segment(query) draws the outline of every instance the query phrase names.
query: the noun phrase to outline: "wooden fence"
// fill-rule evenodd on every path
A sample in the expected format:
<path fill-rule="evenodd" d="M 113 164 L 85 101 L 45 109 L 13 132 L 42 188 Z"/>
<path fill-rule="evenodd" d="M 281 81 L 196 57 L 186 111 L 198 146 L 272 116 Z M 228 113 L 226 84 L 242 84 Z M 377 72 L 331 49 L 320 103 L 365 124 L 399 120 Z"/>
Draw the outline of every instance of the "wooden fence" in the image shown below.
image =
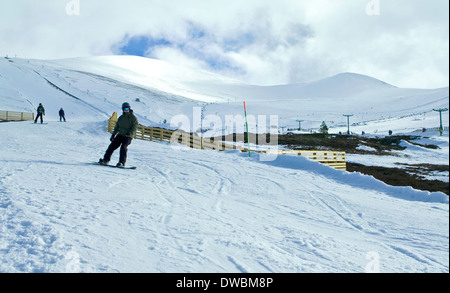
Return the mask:
<path fill-rule="evenodd" d="M 0 120 L 5 121 L 25 121 L 34 120 L 34 113 L 19 112 L 9 111 L 0 110 Z"/>
<path fill-rule="evenodd" d="M 209 138 L 202 138 L 195 134 L 189 133 L 179 130 L 170 130 L 161 128 L 147 127 L 139 125 L 134 138 L 143 140 L 154 141 L 167 142 L 171 144 L 176 142 L 194 149 L 225 151 L 238 149 L 242 152 L 248 152 L 247 148 L 223 142 L 213 141 Z M 292 154 L 302 156 L 340 170 L 346 170 L 346 165 L 345 152 L 323 151 L 286 150 L 278 151 L 260 151 L 250 150 L 251 152 L 271 154 Z M 115 111 L 108 121 L 108 132 L 112 133 L 118 118 Z"/>
<path fill-rule="evenodd" d="M 202 139 L 202 138 L 195 134 L 185 132 L 181 130 L 170 130 L 161 128 L 153 127 L 148 127 L 139 125 L 135 134 L 133 138 L 143 140 L 154 141 L 167 142 L 171 144 L 177 142 L 195 149 L 216 150 L 222 151 L 229 150 L 238 149 L 244 151 L 248 150 L 244 148 L 221 142 L 212 141 L 207 138 Z M 114 129 L 116 122 L 118 118 L 115 111 L 108 121 L 108 132 L 112 133 Z"/>

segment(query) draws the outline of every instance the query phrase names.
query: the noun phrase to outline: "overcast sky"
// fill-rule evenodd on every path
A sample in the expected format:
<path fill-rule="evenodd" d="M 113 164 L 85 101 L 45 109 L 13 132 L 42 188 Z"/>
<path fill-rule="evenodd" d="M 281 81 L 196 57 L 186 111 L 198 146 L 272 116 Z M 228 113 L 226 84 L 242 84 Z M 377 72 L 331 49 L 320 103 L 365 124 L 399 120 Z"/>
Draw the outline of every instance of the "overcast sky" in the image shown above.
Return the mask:
<path fill-rule="evenodd" d="M 427 88 L 448 87 L 449 80 L 449 0 L 211 0 L 4 0 L 0 8 L 0 55 L 20 58 L 55 59 L 72 57 L 120 54 L 140 55 L 217 72 L 251 83 L 266 85 L 313 81 L 343 72 L 353 72 L 368 75 L 400 87 Z"/>

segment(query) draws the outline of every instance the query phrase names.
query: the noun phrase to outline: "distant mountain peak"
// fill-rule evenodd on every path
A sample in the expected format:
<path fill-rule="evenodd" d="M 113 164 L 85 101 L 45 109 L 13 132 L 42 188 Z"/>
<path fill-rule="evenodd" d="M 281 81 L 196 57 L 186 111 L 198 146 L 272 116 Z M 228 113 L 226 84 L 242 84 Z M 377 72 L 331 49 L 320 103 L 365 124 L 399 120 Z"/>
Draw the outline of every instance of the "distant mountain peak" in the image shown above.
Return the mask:
<path fill-rule="evenodd" d="M 367 85 L 372 84 L 375 86 L 379 86 L 396 87 L 392 85 L 383 81 L 370 76 L 357 73 L 348 72 L 344 72 L 335 75 L 328 78 L 323 79 L 326 80 L 335 80 L 343 82 L 353 82 L 362 83 Z"/>

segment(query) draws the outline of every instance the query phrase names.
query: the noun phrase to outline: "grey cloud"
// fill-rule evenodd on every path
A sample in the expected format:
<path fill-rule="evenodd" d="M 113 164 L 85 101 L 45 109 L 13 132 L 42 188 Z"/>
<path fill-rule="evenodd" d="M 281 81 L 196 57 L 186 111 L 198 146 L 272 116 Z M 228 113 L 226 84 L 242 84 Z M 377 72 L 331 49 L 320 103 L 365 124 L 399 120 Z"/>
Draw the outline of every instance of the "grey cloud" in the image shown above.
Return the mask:
<path fill-rule="evenodd" d="M 70 16 L 66 14 L 65 7 L 69 0 L 17 0 L 4 2 L 0 11 L 0 54 L 28 58 L 53 59 L 80 56 L 113 54 L 112 47 L 128 36 L 146 35 L 170 40 L 179 46 L 160 48 L 152 53 L 157 56 L 207 67 L 209 63 L 201 58 L 211 58 L 230 65 L 226 68 L 217 67 L 218 71 L 256 83 L 269 84 L 308 81 L 347 71 L 370 75 L 395 85 L 402 86 L 435 87 L 448 86 L 449 41 L 448 36 L 448 1 L 438 0 L 380 0 L 380 16 L 368 16 L 365 12 L 365 6 L 371 0 L 281 0 L 277 1 L 261 0 L 208 0 L 173 0 L 169 1 L 147 0 L 80 0 L 80 16 Z"/>

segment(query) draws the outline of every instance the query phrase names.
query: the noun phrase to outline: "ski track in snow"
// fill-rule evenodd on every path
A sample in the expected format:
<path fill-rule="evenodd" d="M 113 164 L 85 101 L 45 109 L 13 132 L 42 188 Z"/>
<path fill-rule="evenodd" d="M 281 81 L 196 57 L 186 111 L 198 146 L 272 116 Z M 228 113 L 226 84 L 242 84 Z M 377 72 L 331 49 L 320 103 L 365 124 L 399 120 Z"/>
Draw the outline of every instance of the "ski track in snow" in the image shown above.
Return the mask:
<path fill-rule="evenodd" d="M 137 170 L 111 169 L 86 163 L 101 156 L 108 143 L 108 133 L 97 131 L 98 123 L 49 124 L 44 128 L 24 122 L 0 125 L 0 132 L 11 138 L 1 145 L 0 209 L 2 218 L 0 250 L 1 272 L 62 272 L 73 269 L 83 272 L 362 272 L 367 262 L 365 255 L 376 250 L 382 258 L 381 269 L 387 271 L 448 271 L 448 219 L 448 204 L 430 203 L 398 199 L 376 190 L 364 190 L 327 179 L 326 174 L 310 173 L 306 170 L 276 167 L 252 160 L 236 152 L 203 151 L 175 148 L 164 143 L 153 143 L 134 140 L 129 151 L 130 164 L 139 165 Z M 394 211 L 398 208 L 403 215 L 410 213 L 398 206 L 407 205 L 418 219 L 404 226 Z M 19 133 L 27 133 L 27 140 L 20 139 Z M 447 232 L 432 227 L 436 226 L 447 227 Z M 423 217 L 416 213 L 417 209 L 424 210 Z"/>
<path fill-rule="evenodd" d="M 403 227 L 393 228 L 374 213 L 365 215 L 378 206 L 365 206 L 359 194 L 365 192 L 370 197 L 372 193 L 334 182 L 300 169 L 272 167 L 246 158 L 239 154 L 173 148 L 167 144 L 133 141 L 129 155 L 133 163 L 139 166 L 138 170 L 111 169 L 85 163 L 101 155 L 107 145 L 108 133 L 98 136 L 96 131 L 90 136 L 88 129 L 99 124 L 50 124 L 38 134 L 33 134 L 36 130 L 35 125 L 18 123 L 0 126 L 12 139 L 1 146 L 8 160 L 1 159 L 1 185 L 2 236 L 0 244 L 0 253 L 3 259 L 1 271 L 33 272 L 51 272 L 66 271 L 70 262 L 70 256 L 75 255 L 75 267 L 84 272 L 312 272 L 363 271 L 366 253 L 370 247 L 394 260 L 381 265 L 388 271 L 447 271 L 449 266 L 438 252 L 449 248 L 441 247 L 448 234 L 428 231 L 422 226 L 423 235 L 413 235 L 418 238 L 411 244 L 413 229 Z M 413 206 L 414 202 L 393 198 L 375 191 L 369 201 L 392 201 Z M 13 133 L 29 132 L 30 143 L 19 139 Z M 437 247 L 427 247 L 422 241 L 434 236 Z M 448 206 L 435 203 L 441 218 Z M 57 142 L 62 126 L 68 141 Z M 394 240 L 390 234 L 405 235 Z M 428 210 L 430 204 L 418 203 Z M 20 154 L 14 151 L 18 144 L 21 150 Z M 436 255 L 427 254 L 437 248 Z"/>

